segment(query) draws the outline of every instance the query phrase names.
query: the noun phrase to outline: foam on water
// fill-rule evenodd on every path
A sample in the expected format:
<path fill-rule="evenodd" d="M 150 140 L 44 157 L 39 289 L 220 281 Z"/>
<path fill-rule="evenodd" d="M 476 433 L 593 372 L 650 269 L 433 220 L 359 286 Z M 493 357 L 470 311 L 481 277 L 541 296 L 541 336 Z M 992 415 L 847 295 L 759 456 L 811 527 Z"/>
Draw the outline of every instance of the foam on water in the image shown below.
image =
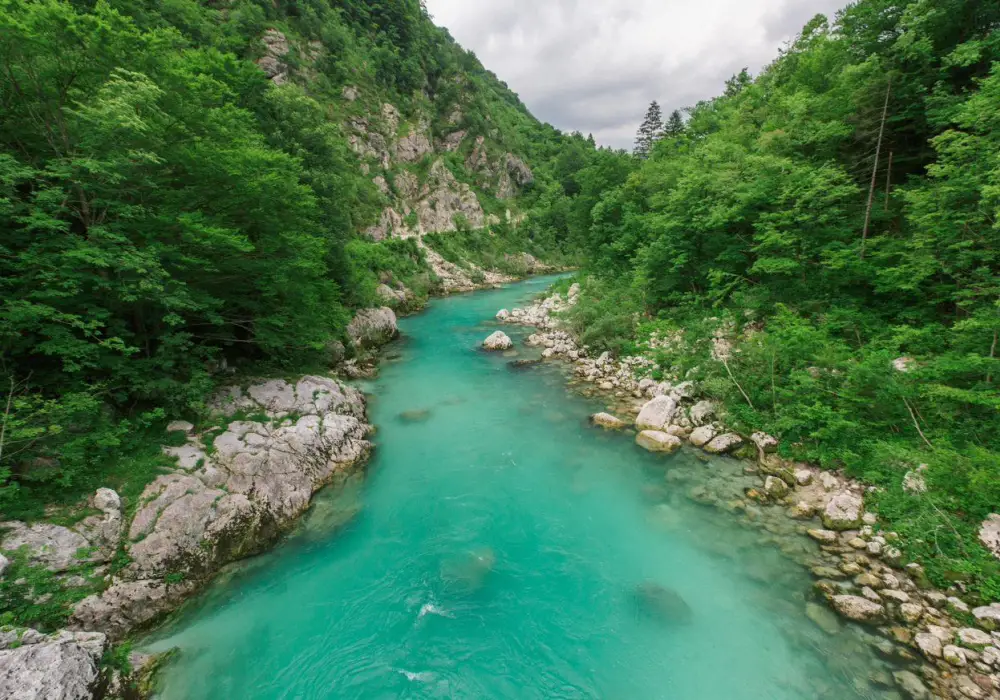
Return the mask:
<path fill-rule="evenodd" d="M 686 497 L 692 480 L 739 480 L 741 467 L 724 459 L 703 463 L 690 451 L 667 457 L 645 454 L 627 437 L 590 428 L 586 416 L 604 406 L 568 394 L 554 365 L 512 373 L 505 364 L 512 358 L 480 352 L 476 347 L 493 329 L 494 312 L 544 288 L 541 279 L 504 290 L 436 301 L 425 314 L 404 320 L 399 361 L 387 363 L 369 391 L 378 447 L 365 483 L 349 494 L 324 494 L 307 531 L 210 591 L 198 605 L 149 645 L 155 650 L 178 646 L 182 653 L 164 674 L 164 700 L 335 698 L 545 698 L 798 700 L 890 697 L 866 681 L 878 664 L 849 627 L 831 637 L 803 614 L 812 583 L 802 567 L 727 513 L 696 505 Z M 330 509 L 358 510 L 357 497 L 364 505 L 346 528 L 330 514 Z M 524 333 L 507 328 L 517 342 Z"/>

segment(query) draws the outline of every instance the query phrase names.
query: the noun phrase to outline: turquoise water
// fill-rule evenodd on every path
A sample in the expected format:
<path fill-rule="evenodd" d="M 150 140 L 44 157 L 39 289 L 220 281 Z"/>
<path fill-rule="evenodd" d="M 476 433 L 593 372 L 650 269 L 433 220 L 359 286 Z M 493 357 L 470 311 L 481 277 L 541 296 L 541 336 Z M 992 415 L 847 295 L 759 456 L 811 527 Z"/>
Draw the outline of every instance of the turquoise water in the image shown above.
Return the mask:
<path fill-rule="evenodd" d="M 218 585 L 151 645 L 156 649 L 178 646 L 182 653 L 163 675 L 162 697 L 168 700 L 332 698 L 448 698 L 769 699 L 884 697 L 866 679 L 877 666 L 853 629 L 827 635 L 803 614 L 810 583 L 804 569 L 789 558 L 812 546 L 800 538 L 785 546 L 788 556 L 730 513 L 697 505 L 686 497 L 691 485 L 718 479 L 740 490 L 740 465 L 723 459 L 705 464 L 692 452 L 658 458 L 635 447 L 628 436 L 607 434 L 587 426 L 586 417 L 602 405 L 568 394 L 561 371 L 554 364 L 518 372 L 508 370 L 509 357 L 481 353 L 476 345 L 492 331 L 495 311 L 542 290 L 546 280 L 534 280 L 508 289 L 434 301 L 426 313 L 400 322 L 405 337 L 369 389 L 378 447 L 366 478 L 345 493 L 325 494 L 301 534 Z M 337 513 L 362 508 L 346 527 L 331 532 Z M 659 591 L 665 611 L 641 598 L 641 591 Z"/>

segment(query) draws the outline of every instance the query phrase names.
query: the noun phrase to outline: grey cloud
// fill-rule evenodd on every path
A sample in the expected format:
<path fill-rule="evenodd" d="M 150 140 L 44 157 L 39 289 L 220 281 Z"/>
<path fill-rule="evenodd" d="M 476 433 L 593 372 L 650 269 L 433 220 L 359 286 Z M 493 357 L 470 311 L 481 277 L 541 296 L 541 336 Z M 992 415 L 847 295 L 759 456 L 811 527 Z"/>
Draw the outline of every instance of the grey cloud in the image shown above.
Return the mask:
<path fill-rule="evenodd" d="M 539 118 L 565 130 L 592 133 L 601 145 L 629 148 L 650 100 L 658 100 L 666 112 L 691 105 L 720 93 L 725 80 L 745 66 L 755 73 L 775 58 L 780 47 L 795 36 L 805 23 L 820 12 L 831 16 L 848 1 L 844 0 L 600 0 L 427 0 L 432 15 L 515 91 Z"/>

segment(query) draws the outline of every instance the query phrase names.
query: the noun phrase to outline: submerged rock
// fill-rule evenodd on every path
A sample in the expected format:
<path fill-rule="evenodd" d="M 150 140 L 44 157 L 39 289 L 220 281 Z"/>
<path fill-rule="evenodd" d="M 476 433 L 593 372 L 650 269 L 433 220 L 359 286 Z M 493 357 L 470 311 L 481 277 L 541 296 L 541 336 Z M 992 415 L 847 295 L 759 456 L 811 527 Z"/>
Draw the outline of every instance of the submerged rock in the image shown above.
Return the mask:
<path fill-rule="evenodd" d="M 483 341 L 482 346 L 486 351 L 504 351 L 513 348 L 513 342 L 506 334 L 501 331 L 497 331 Z"/>
<path fill-rule="evenodd" d="M 540 359 L 519 359 L 507 363 L 508 369 L 512 371 L 522 371 L 540 365 L 543 361 Z"/>
<path fill-rule="evenodd" d="M 415 423 L 424 422 L 430 419 L 431 415 L 431 411 L 428 409 L 418 409 L 401 412 L 398 416 L 399 420 L 405 423 Z"/>
<path fill-rule="evenodd" d="M 693 616 L 693 612 L 690 607 L 678 593 L 655 582 L 648 581 L 640 584 L 636 587 L 633 593 L 635 601 L 640 612 L 651 616 L 662 622 L 674 625 L 691 623 Z"/>
<path fill-rule="evenodd" d="M 624 430 L 628 425 L 623 421 L 612 415 L 607 413 L 598 413 L 591 416 L 590 420 L 594 425 L 611 430 Z"/>
<path fill-rule="evenodd" d="M 449 592 L 468 595 L 482 589 L 496 564 L 496 555 L 493 549 L 488 547 L 483 547 L 446 561 L 441 564 L 441 577 Z"/>
<path fill-rule="evenodd" d="M 651 452 L 666 453 L 672 453 L 677 451 L 682 445 L 682 440 L 678 437 L 665 432 L 649 430 L 644 430 L 637 435 L 636 442 L 638 445 Z"/>

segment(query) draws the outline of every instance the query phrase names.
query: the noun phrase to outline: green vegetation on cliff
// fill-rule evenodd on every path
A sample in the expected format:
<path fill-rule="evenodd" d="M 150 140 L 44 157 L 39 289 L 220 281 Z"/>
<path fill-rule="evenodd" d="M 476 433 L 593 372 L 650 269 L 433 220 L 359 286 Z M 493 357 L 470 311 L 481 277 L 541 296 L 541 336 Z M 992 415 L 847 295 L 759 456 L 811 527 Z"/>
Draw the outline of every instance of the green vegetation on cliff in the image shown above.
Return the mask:
<path fill-rule="evenodd" d="M 377 304 L 380 281 L 408 286 L 417 304 L 436 284 L 420 244 L 413 240 L 378 240 L 403 234 L 469 232 L 442 245 L 493 263 L 516 251 L 560 259 L 573 249 L 563 215 L 524 216 L 562 197 L 562 179 L 583 161 L 565 161 L 565 152 L 592 154 L 594 144 L 535 121 L 513 93 L 431 21 L 417 0 L 372 3 L 350 0 L 197 2 L 134 0 L 0 0 L 0 456 L 0 511 L 23 515 L 54 499 L 70 502 L 98 484 L 120 487 L 156 472 L 157 458 L 144 456 L 126 475 L 113 468 L 147 452 L 142 443 L 166 418 L 196 411 L 222 368 L 315 366 L 328 361 L 355 308 Z"/>
<path fill-rule="evenodd" d="M 780 437 L 786 454 L 846 470 L 880 487 L 873 499 L 938 585 L 960 580 L 986 598 L 1000 599 L 1000 566 L 976 538 L 980 522 L 1000 504 L 1000 362 L 1000 14 L 1000 5 L 969 0 L 859 0 L 830 23 L 820 15 L 755 79 L 744 73 L 730 80 L 722 96 L 691 108 L 684 133 L 663 137 L 620 187 L 602 188 L 585 227 L 585 259 L 594 279 L 572 318 L 586 342 L 624 352 L 656 333 L 665 342 L 660 354 L 670 374 L 699 379 L 710 393 L 725 401 L 731 424 L 745 431 L 764 430 Z M 903 475 L 926 463 L 927 493 L 904 493 Z"/>

